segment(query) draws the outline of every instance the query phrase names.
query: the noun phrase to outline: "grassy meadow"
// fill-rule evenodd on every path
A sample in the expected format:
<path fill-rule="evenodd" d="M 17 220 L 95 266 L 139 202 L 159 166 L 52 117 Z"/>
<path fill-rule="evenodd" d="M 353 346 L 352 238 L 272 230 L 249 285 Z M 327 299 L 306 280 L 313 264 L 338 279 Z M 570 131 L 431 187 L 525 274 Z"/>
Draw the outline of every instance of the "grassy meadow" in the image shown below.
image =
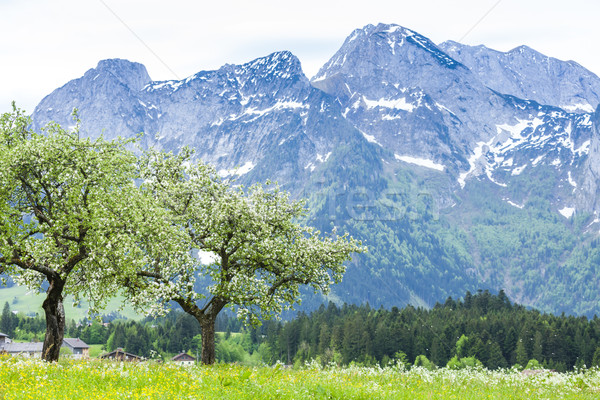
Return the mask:
<path fill-rule="evenodd" d="M 9 288 L 4 287 L 0 287 L 0 308 L 7 302 L 8 302 L 12 311 L 17 311 L 27 315 L 39 314 L 43 316 L 44 312 L 42 308 L 42 304 L 45 298 L 45 293 L 38 293 L 21 286 L 16 285 Z M 78 321 L 88 318 L 88 302 L 82 299 L 79 307 L 73 307 L 73 297 L 69 295 L 65 297 L 64 305 L 66 318 Z M 100 313 L 106 313 L 119 310 L 118 313 L 124 318 L 135 320 L 141 320 L 144 316 L 135 312 L 132 307 L 128 306 L 120 310 L 123 300 L 123 296 L 116 296 L 110 300 L 106 308 Z"/>
<path fill-rule="evenodd" d="M 0 362 L 0 399 L 156 399 L 596 399 L 600 397 L 600 371 L 596 369 L 561 374 L 548 372 L 527 376 L 515 370 L 503 371 L 490 371 L 483 369 L 448 370 L 444 368 L 431 371 L 419 367 L 406 371 L 398 367 L 378 368 L 353 367 L 343 368 L 333 367 L 323 369 L 313 364 L 300 369 L 290 369 L 279 366 L 254 368 L 230 364 L 221 364 L 209 367 L 201 366 L 183 367 L 172 364 L 142 363 L 121 363 L 93 361 L 63 361 L 53 364 L 40 361 L 15 358 L 3 358 Z"/>

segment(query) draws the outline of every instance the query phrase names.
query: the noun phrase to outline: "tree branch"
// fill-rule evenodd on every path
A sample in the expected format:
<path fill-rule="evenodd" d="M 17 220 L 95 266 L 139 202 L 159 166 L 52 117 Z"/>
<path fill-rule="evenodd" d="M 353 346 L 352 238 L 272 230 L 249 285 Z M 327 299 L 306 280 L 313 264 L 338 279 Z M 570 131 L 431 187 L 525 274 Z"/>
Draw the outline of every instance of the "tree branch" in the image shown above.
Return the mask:
<path fill-rule="evenodd" d="M 53 276 L 57 273 L 50 268 L 43 266 L 39 266 L 32 263 L 28 263 L 24 261 L 19 257 L 14 256 L 10 258 L 0 257 L 0 264 L 4 265 L 15 265 L 23 269 L 36 271 L 42 274 L 47 277 Z"/>
<path fill-rule="evenodd" d="M 146 271 L 138 271 L 137 274 L 138 276 L 143 277 L 147 277 L 152 278 L 165 282 L 167 281 L 163 276 L 157 273 Z"/>

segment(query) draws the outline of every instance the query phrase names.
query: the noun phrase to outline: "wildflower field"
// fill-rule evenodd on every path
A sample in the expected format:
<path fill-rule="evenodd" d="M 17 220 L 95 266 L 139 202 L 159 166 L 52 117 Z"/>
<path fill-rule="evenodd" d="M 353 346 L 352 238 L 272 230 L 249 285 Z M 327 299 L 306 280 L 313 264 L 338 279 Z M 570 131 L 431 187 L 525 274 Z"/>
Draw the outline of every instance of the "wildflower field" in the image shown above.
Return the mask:
<path fill-rule="evenodd" d="M 491 371 L 480 369 L 449 370 L 444 368 L 431 371 L 419 367 L 406 371 L 399 367 L 378 368 L 353 367 L 345 368 L 334 367 L 322 369 L 313 364 L 297 370 L 281 367 L 251 367 L 223 364 L 210 367 L 201 366 L 183 367 L 171 364 L 143 363 L 120 363 L 93 361 L 64 361 L 52 364 L 37 360 L 3 359 L 0 363 L 0 399 L 234 399 L 595 399 L 600 398 L 600 371 L 596 369 L 561 374 L 548 372 L 527 376 L 515 370 Z"/>

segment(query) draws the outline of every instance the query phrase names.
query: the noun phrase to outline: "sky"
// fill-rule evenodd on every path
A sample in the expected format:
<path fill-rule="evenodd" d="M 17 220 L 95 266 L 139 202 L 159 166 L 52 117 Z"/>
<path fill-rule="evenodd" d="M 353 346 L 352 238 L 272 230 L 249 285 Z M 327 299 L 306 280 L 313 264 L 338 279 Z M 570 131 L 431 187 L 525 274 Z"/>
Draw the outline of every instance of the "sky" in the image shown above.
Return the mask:
<path fill-rule="evenodd" d="M 600 2 L 585 0 L 558 1 L 554 0 L 391 0 L 305 0 L 290 2 L 283 0 L 160 1 L 156 0 L 0 0 L 0 112 L 10 111 L 12 100 L 29 114 L 49 92 L 80 76 L 104 58 L 123 58 L 144 64 L 153 80 L 182 79 L 202 70 L 214 70 L 225 64 L 240 64 L 279 50 L 289 50 L 300 59 L 305 73 L 309 78 L 336 52 L 351 32 L 368 24 L 395 23 L 414 30 L 438 43 L 451 39 L 469 45 L 483 44 L 496 50 L 507 51 L 520 45 L 527 45 L 551 57 L 576 61 L 596 74 L 600 74 L 600 47 L 597 42 L 600 37 Z"/>

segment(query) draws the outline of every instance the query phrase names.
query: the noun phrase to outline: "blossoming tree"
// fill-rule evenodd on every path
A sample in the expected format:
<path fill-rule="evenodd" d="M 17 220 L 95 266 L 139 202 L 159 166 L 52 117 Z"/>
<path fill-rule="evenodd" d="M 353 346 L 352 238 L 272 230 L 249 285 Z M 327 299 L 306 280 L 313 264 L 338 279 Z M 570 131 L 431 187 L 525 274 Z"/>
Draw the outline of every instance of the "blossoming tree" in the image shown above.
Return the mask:
<path fill-rule="evenodd" d="M 300 301 L 300 285 L 310 285 L 317 291 L 327 292 L 331 284 L 340 281 L 345 271 L 344 262 L 349 259 L 351 253 L 364 251 L 361 244 L 347 235 L 337 236 L 335 232 L 326 237 L 299 222 L 306 212 L 303 201 L 290 201 L 288 194 L 271 184 L 251 186 L 248 190 L 221 180 L 211 168 L 200 163 L 191 163 L 191 152 L 184 149 L 178 155 L 150 152 L 145 156 L 141 170 L 144 181 L 143 189 L 172 213 L 172 223 L 187 233 L 187 246 L 200 255 L 192 262 L 169 263 L 159 260 L 164 253 L 157 252 L 149 242 L 145 248 L 147 253 L 156 255 L 157 263 L 147 265 L 126 280 L 130 297 L 137 307 L 145 310 L 166 305 L 172 299 L 200 323 L 202 330 L 202 363 L 211 364 L 215 361 L 214 329 L 216 317 L 223 308 L 228 307 L 236 310 L 240 318 L 253 324 L 289 308 Z M 197 274 L 210 278 L 211 283 L 201 293 L 194 290 Z"/>
<path fill-rule="evenodd" d="M 7 273 L 20 283 L 38 290 L 47 284 L 46 296 L 43 304 L 47 327 L 43 345 L 43 358 L 48 361 L 57 361 L 63 340 L 65 321 L 63 298 L 68 294 L 89 299 L 92 310 L 102 307 L 108 298 L 119 291 L 117 278 L 123 270 L 147 263 L 137 245 L 136 235 L 142 230 L 136 226 L 136 221 L 145 221 L 143 205 L 144 197 L 140 195 L 134 180 L 137 176 L 136 157 L 125 149 L 127 142 L 119 140 L 109 142 L 102 139 L 93 140 L 80 138 L 77 129 L 69 132 L 55 124 L 48 125 L 42 135 L 29 130 L 30 119 L 16 108 L 12 113 L 3 114 L 0 119 L 0 273 Z"/>

